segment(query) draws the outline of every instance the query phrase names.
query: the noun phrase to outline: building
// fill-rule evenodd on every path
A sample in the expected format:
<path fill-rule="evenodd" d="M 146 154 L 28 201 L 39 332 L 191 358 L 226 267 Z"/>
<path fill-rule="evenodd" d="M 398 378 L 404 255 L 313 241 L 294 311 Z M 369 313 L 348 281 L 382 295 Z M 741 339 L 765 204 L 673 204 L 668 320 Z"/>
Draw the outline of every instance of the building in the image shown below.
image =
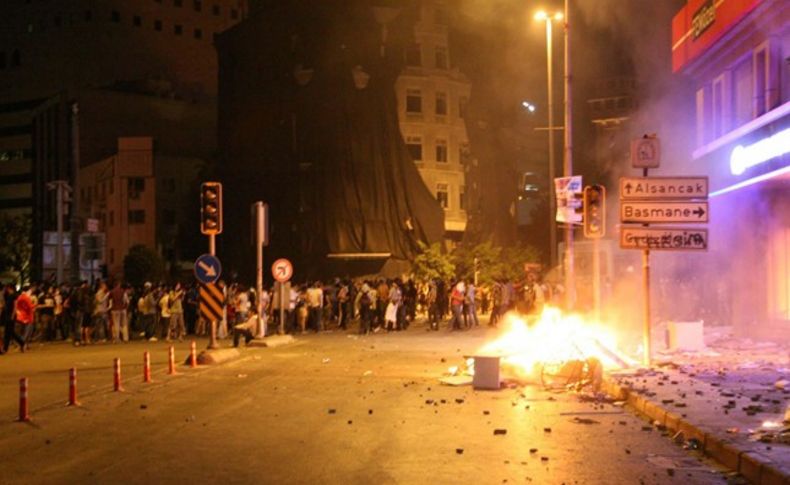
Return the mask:
<path fill-rule="evenodd" d="M 601 169 L 607 170 L 627 164 L 630 156 L 630 141 L 632 134 L 628 121 L 632 115 L 638 108 L 637 82 L 635 78 L 630 76 L 622 76 L 602 79 L 596 81 L 592 90 L 593 96 L 587 99 L 587 110 L 589 118 L 594 127 L 594 143 L 595 159 Z"/>
<path fill-rule="evenodd" d="M 152 249 L 156 248 L 156 187 L 154 172 L 153 140 L 149 137 L 121 138 L 117 140 L 117 154 L 84 167 L 79 172 L 79 192 L 74 196 L 79 197 L 82 210 L 89 218 L 97 220 L 99 230 L 105 234 L 104 260 L 110 275 L 121 274 L 123 269 L 123 258 L 131 246 L 139 244 L 144 245 Z"/>
<path fill-rule="evenodd" d="M 156 151 L 180 159 L 200 158 L 204 166 L 216 149 L 217 56 L 213 43 L 215 35 L 247 17 L 247 0 L 152 0 L 148 2 L 123 2 L 119 0 L 54 0 L 46 2 L 5 2 L 0 8 L 0 157 L 9 158 L 0 171 L 0 212 L 33 214 L 33 278 L 42 277 L 43 233 L 54 228 L 54 199 L 45 186 L 57 176 L 77 187 L 79 166 L 104 159 L 115 152 L 118 136 L 153 136 Z M 79 207 L 73 205 L 67 227 L 80 223 Z M 71 242 L 77 243 L 79 228 L 75 225 Z M 183 212 L 184 200 L 180 201 L 178 212 Z"/>
<path fill-rule="evenodd" d="M 780 0 L 730 0 L 716 1 L 689 0 L 672 21 L 672 66 L 674 73 L 692 78 L 696 91 L 695 99 L 688 99 L 688 106 L 695 115 L 694 146 L 688 162 L 696 173 L 709 175 L 711 217 L 708 267 L 714 270 L 707 273 L 708 286 L 717 289 L 720 304 L 740 334 L 759 337 L 790 338 L 790 3 Z"/>
<path fill-rule="evenodd" d="M 404 52 L 405 66 L 396 82 L 396 90 L 401 131 L 410 153 L 426 185 L 439 201 L 445 212 L 445 232 L 449 239 L 458 240 L 466 227 L 467 198 L 465 176 L 465 167 L 472 161 L 464 119 L 470 95 L 470 81 L 453 65 L 448 33 L 449 25 L 448 7 L 443 2 L 431 0 L 417 3 L 418 17 L 414 27 L 414 41 Z"/>

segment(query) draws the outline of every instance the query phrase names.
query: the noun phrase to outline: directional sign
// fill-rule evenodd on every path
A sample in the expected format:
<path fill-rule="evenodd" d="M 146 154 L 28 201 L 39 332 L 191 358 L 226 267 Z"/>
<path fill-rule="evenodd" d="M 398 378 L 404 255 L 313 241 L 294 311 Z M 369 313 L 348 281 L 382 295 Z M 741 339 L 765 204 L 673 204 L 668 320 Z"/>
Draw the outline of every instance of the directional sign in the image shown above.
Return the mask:
<path fill-rule="evenodd" d="M 199 289 L 199 298 L 200 296 L 199 310 L 201 317 L 207 321 L 217 321 L 221 320 L 223 316 L 224 298 L 222 290 L 215 284 L 205 284 L 201 283 Z"/>
<path fill-rule="evenodd" d="M 622 226 L 620 233 L 620 247 L 624 249 L 657 250 L 691 250 L 706 251 L 708 247 L 708 229 L 689 228 L 689 229 L 665 227 L 652 227 Z"/>
<path fill-rule="evenodd" d="M 620 191 L 620 200 L 670 200 L 703 199 L 708 198 L 708 177 L 702 176 L 698 177 L 621 177 L 619 185 Z"/>
<path fill-rule="evenodd" d="M 276 260 L 272 266 L 272 274 L 275 280 L 281 283 L 289 281 L 293 274 L 293 265 L 288 259 L 282 258 L 277 260 Z"/>
<path fill-rule="evenodd" d="M 213 283 L 217 281 L 221 273 L 221 264 L 218 258 L 210 254 L 202 254 L 195 262 L 194 271 L 196 279 L 201 283 L 206 284 Z"/>
<path fill-rule="evenodd" d="M 652 201 L 621 201 L 620 208 L 620 220 L 624 223 L 708 223 L 708 202 L 674 202 Z"/>

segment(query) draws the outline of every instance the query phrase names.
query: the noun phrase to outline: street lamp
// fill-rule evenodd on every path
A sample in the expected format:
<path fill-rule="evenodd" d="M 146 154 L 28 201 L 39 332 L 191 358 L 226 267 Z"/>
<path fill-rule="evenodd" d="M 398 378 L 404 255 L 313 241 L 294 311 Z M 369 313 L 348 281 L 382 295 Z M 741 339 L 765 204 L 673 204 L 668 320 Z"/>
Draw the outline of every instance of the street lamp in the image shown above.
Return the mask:
<path fill-rule="evenodd" d="M 550 267 L 553 268 L 557 265 L 557 234 L 555 218 L 556 208 L 556 197 L 554 183 L 555 166 L 554 153 L 554 121 L 553 117 L 554 107 L 553 101 L 552 50 L 552 21 L 561 21 L 564 17 L 561 12 L 550 14 L 545 11 L 541 10 L 534 15 L 534 19 L 538 21 L 544 21 L 546 26 L 547 79 L 548 103 L 548 134 L 549 156 L 548 184 L 549 188 L 549 223 L 550 245 Z"/>
<path fill-rule="evenodd" d="M 534 113 L 536 110 L 536 106 L 528 101 L 524 100 L 526 101 L 522 101 L 521 105 L 530 113 Z"/>

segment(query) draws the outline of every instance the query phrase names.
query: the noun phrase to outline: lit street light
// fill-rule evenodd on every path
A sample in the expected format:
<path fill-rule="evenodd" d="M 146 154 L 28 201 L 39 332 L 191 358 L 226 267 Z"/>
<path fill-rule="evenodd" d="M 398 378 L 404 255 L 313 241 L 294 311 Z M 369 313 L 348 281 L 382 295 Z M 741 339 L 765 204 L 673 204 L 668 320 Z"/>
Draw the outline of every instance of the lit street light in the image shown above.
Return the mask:
<path fill-rule="evenodd" d="M 535 20 L 541 21 L 545 21 L 546 31 L 547 73 L 548 105 L 548 126 L 549 164 L 548 176 L 549 213 L 550 251 L 550 268 L 554 268 L 557 264 L 557 234 L 555 218 L 556 208 L 556 197 L 554 183 L 555 168 L 554 151 L 554 121 L 553 117 L 554 107 L 553 101 L 552 50 L 552 21 L 562 21 L 563 15 L 560 11 L 550 15 L 545 11 L 540 10 L 534 16 Z"/>
<path fill-rule="evenodd" d="M 536 110 L 536 106 L 528 101 L 524 100 L 526 101 L 522 101 L 521 105 L 531 113 L 534 113 Z"/>

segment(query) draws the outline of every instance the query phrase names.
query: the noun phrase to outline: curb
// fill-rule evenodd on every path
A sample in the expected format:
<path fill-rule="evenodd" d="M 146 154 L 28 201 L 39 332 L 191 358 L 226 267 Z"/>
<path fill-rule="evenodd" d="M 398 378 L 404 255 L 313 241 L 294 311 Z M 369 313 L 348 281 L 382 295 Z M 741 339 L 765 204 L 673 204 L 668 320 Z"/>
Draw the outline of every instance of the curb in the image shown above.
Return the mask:
<path fill-rule="evenodd" d="M 687 439 L 696 438 L 699 442 L 701 451 L 729 469 L 737 472 L 750 482 L 759 485 L 790 485 L 790 469 L 783 467 L 760 453 L 740 446 L 728 439 L 724 439 L 710 432 L 705 431 L 682 416 L 666 409 L 660 405 L 621 385 L 607 375 L 602 383 L 602 390 L 615 400 L 624 401 L 639 414 L 664 426 L 668 429 L 675 432 L 682 432 Z"/>

